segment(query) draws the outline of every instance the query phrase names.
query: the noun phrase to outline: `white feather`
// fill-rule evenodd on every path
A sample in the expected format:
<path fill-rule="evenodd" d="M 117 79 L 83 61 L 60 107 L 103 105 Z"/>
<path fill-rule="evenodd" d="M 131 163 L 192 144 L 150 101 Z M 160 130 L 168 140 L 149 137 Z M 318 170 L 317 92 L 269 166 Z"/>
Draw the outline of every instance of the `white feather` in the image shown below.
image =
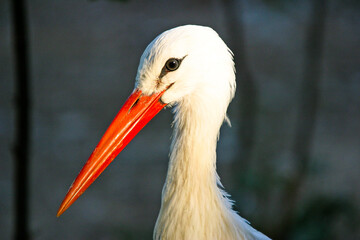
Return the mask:
<path fill-rule="evenodd" d="M 236 86 L 235 77 L 235 71 L 232 53 L 214 30 L 208 27 L 188 25 L 179 27 L 166 31 L 153 40 L 146 49 L 141 58 L 136 79 L 136 86 L 145 94 L 150 94 L 161 91 L 173 84 L 164 94 L 161 99 L 165 103 L 175 105 L 174 112 L 174 131 L 167 177 L 163 190 L 161 208 L 156 224 L 153 237 L 157 239 L 175 240 L 230 239 L 270 239 L 250 226 L 248 222 L 232 210 L 232 201 L 228 199 L 228 194 L 217 186 L 222 186 L 216 171 L 216 146 L 220 127 L 224 121 L 231 123 L 226 115 L 227 108 L 234 95 Z M 171 58 L 184 58 L 180 66 L 176 71 L 168 72 L 163 76 L 160 75 L 166 61 Z"/>

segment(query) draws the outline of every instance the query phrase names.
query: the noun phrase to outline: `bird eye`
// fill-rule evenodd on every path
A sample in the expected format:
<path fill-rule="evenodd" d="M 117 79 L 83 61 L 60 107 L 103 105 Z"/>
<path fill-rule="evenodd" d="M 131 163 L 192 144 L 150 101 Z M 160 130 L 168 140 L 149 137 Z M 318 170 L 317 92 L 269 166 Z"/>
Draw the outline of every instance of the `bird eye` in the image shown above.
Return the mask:
<path fill-rule="evenodd" d="M 174 71 L 178 69 L 180 65 L 180 61 L 178 59 L 172 58 L 168 60 L 167 61 L 165 65 L 166 69 L 169 71 Z"/>

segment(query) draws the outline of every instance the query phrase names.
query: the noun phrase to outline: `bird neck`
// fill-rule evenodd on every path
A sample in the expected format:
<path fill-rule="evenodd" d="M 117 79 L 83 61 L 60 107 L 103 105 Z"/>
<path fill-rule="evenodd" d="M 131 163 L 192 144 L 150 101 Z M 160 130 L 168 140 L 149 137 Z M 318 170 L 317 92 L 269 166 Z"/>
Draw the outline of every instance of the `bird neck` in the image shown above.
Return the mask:
<path fill-rule="evenodd" d="M 216 170 L 216 144 L 220 127 L 224 118 L 225 112 L 223 116 L 212 109 L 207 109 L 205 104 L 200 101 L 191 101 L 191 106 L 183 102 L 175 109 L 175 118 L 174 122 L 175 126 L 167 177 L 163 190 L 161 208 L 154 232 L 154 239 L 234 239 L 237 235 L 236 231 L 230 231 L 233 214 L 230 201 L 226 197 L 226 193 L 219 189 L 217 185 L 221 185 Z M 192 106 L 199 103 L 198 107 Z M 212 116 L 212 112 L 218 113 Z"/>
<path fill-rule="evenodd" d="M 221 123 L 221 121 L 216 121 L 216 119 L 211 119 L 211 116 L 204 114 L 208 111 L 193 111 L 191 107 L 185 112 L 178 111 L 175 116 L 175 125 L 169 165 L 167 179 L 165 186 L 175 188 L 182 190 L 188 190 L 195 191 L 194 187 L 215 186 L 217 177 L 216 170 L 216 144 Z M 171 193 L 166 191 L 165 191 L 165 193 Z"/>

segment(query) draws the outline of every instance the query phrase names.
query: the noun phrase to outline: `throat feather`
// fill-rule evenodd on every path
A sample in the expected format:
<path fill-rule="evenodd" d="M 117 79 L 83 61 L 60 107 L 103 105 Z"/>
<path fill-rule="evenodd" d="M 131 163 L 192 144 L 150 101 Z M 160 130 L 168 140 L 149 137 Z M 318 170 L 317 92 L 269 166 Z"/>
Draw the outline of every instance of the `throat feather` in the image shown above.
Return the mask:
<path fill-rule="evenodd" d="M 176 114 L 174 135 L 167 177 L 163 190 L 161 210 L 156 225 L 154 235 L 154 239 L 233 239 L 237 236 L 230 236 L 234 231 L 228 231 L 235 226 L 231 226 L 233 212 L 231 209 L 231 202 L 224 196 L 224 192 L 218 188 L 218 176 L 216 172 L 216 142 L 221 124 L 220 120 L 214 128 L 214 123 L 206 119 L 199 121 L 200 118 L 179 116 L 183 119 L 197 119 L 191 122 L 181 122 Z"/>

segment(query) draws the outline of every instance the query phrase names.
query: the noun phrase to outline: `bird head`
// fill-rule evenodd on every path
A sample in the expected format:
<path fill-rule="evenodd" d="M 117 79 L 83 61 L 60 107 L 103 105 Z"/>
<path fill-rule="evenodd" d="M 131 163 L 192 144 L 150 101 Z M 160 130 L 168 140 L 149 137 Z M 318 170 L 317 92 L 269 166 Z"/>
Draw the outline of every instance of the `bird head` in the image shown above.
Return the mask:
<path fill-rule="evenodd" d="M 218 96 L 224 99 L 227 103 L 232 99 L 235 88 L 235 82 L 234 65 L 231 51 L 227 47 L 226 45 L 214 30 L 208 27 L 192 25 L 187 25 L 171 29 L 161 34 L 152 41 L 147 47 L 141 57 L 136 78 L 136 88 L 141 90 L 143 94 L 150 95 L 167 89 L 161 97 L 162 102 L 168 104 L 175 104 L 194 93 L 198 95 L 204 91 L 208 90 L 217 92 L 216 96 L 212 95 L 212 98 Z"/>
<path fill-rule="evenodd" d="M 162 109 L 167 105 L 182 105 L 208 102 L 213 109 L 223 109 L 219 114 L 222 121 L 225 117 L 227 107 L 234 95 L 235 85 L 234 63 L 231 52 L 215 31 L 208 27 L 188 25 L 178 27 L 164 32 L 154 39 L 147 47 L 141 57 L 137 73 L 135 87 L 133 92 L 120 110 L 71 186 L 58 211 L 57 216 L 61 215 L 93 182 L 143 127 Z"/>

